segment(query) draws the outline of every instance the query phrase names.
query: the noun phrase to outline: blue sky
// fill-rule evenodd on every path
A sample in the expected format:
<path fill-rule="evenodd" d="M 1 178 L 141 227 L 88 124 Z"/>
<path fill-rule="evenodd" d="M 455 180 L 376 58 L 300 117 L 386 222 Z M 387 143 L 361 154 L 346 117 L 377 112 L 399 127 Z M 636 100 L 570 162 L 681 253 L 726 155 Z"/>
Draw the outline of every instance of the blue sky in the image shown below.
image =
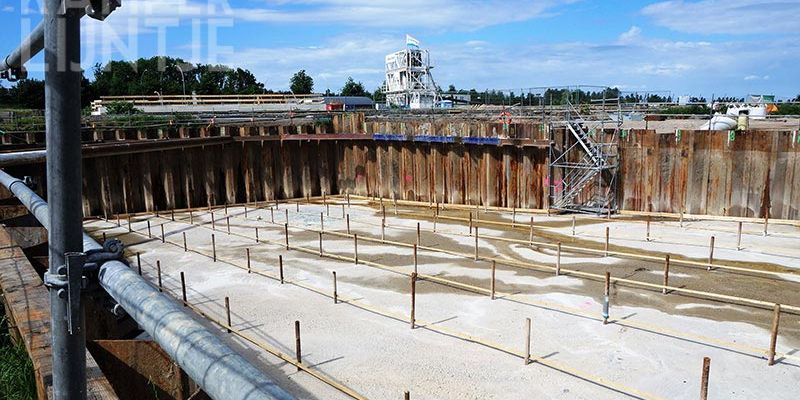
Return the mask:
<path fill-rule="evenodd" d="M 83 67 L 88 70 L 97 62 L 167 54 L 195 62 L 218 63 L 248 68 L 271 89 L 286 89 L 290 75 L 304 68 L 315 78 L 317 91 L 338 90 L 349 75 L 363 82 L 372 90 L 383 82 L 384 55 L 404 47 L 407 32 L 420 40 L 431 51 L 436 82 L 442 87 L 511 89 L 553 85 L 610 85 L 633 91 L 669 90 L 676 94 L 743 96 L 749 93 L 768 93 L 791 98 L 800 93 L 800 0 L 787 1 L 715 0 L 642 1 L 542 0 L 404 0 L 123 0 L 123 7 L 104 22 L 83 18 Z M 0 52 L 5 54 L 41 19 L 41 0 L 1 0 L 0 24 L 8 29 Z M 41 76 L 41 55 L 30 66 L 33 76 Z"/>

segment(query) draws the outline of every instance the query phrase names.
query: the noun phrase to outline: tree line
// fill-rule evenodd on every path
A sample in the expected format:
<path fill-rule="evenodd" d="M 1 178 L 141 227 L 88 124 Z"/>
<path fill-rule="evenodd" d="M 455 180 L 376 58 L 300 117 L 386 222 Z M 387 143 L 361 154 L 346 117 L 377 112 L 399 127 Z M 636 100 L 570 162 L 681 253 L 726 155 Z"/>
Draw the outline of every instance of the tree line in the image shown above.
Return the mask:
<path fill-rule="evenodd" d="M 191 64 L 179 58 L 165 57 L 139 58 L 134 62 L 122 61 L 111 61 L 104 65 L 96 64 L 91 71 L 93 76 L 91 80 L 84 76 L 81 85 L 81 101 L 83 107 L 88 107 L 91 102 L 101 96 L 185 95 L 220 95 L 279 94 L 310 94 L 314 92 L 314 79 L 303 70 L 296 73 L 290 80 L 290 91 L 275 91 L 267 88 L 266 84 L 258 80 L 252 72 L 246 69 L 229 67 L 224 65 L 200 64 Z M 13 108 L 44 109 L 44 81 L 37 79 L 25 79 L 17 82 L 9 88 L 0 86 L 0 107 Z M 345 83 L 339 94 L 345 96 L 372 96 L 361 82 L 356 82 L 351 76 Z M 326 95 L 338 95 L 327 90 Z"/>

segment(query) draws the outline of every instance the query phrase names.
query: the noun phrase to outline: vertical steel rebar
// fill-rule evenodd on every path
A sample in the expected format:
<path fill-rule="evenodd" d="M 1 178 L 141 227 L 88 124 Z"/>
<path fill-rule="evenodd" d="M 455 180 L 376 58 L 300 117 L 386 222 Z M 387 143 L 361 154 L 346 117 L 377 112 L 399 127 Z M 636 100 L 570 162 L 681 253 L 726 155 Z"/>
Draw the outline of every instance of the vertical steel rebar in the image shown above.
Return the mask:
<path fill-rule="evenodd" d="M 82 217 L 82 192 L 80 83 L 81 79 L 80 54 L 80 19 L 84 12 L 72 2 L 66 2 L 65 12 L 60 11 L 62 0 L 46 0 L 45 5 L 44 25 L 45 71 L 45 91 L 46 149 L 47 153 L 46 170 L 50 225 L 48 230 L 49 254 L 49 273 L 57 274 L 60 267 L 65 265 L 65 252 L 83 252 Z M 51 309 L 53 390 L 55 399 L 86 399 L 86 355 L 83 310 L 78 310 L 80 317 L 78 328 L 71 335 L 68 331 L 67 314 L 68 303 L 59 297 L 57 290 L 50 290 Z"/>

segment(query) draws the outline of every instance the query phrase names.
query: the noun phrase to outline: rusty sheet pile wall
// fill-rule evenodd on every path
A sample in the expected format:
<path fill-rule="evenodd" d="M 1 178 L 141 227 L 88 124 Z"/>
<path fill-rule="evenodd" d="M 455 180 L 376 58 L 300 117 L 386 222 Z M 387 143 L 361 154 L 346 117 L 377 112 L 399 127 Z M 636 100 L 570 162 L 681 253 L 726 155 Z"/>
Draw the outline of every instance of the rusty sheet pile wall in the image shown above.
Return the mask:
<path fill-rule="evenodd" d="M 620 200 L 624 210 L 672 212 L 677 213 L 684 209 L 687 213 L 744 217 L 765 217 L 768 209 L 770 218 L 800 219 L 800 146 L 795 132 L 757 131 L 737 132 L 682 131 L 670 134 L 656 134 L 651 131 L 632 131 L 620 141 L 621 164 Z"/>
<path fill-rule="evenodd" d="M 216 125 L 175 126 L 130 130 L 100 130 L 86 133 L 87 142 L 122 143 L 132 148 L 110 155 L 100 152 L 84 154 L 84 211 L 87 216 L 250 202 L 350 192 L 354 194 L 423 201 L 529 208 L 548 208 L 549 142 L 544 140 L 543 124 L 530 120 L 505 125 L 494 118 L 471 118 L 440 116 L 438 121 L 426 116 L 386 117 L 349 113 L 220 126 Z M 619 203 L 623 210 L 702 214 L 742 217 L 764 217 L 768 209 L 770 218 L 800 219 L 800 143 L 796 132 L 757 131 L 737 132 L 681 131 L 670 134 L 657 134 L 653 131 L 633 130 L 619 132 Z M 43 165 L 23 167 L 15 173 L 32 176 L 43 183 Z M 462 143 L 464 137 L 490 138 L 499 136 L 512 138 L 502 143 Z M 373 140 L 374 134 L 392 135 L 391 140 Z M 613 134 L 607 133 L 600 140 L 612 140 Z M 146 149 L 133 151 L 137 142 Z M 556 139 L 564 133 L 555 129 Z M 449 141 L 436 139 L 450 135 Z"/>

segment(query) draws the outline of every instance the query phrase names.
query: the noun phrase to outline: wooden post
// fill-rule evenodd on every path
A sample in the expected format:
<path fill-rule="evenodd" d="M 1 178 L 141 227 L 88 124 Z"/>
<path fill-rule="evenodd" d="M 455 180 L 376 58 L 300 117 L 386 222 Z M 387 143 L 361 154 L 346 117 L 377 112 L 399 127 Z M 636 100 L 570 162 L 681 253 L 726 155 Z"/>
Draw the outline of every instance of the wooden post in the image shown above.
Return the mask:
<path fill-rule="evenodd" d="M 768 210 L 766 217 L 765 215 L 764 224 L 764 230 L 763 234 L 765 237 L 768 236 L 768 232 L 769 216 L 769 212 Z"/>
<path fill-rule="evenodd" d="M 171 211 L 171 220 L 174 221 L 175 221 L 175 218 L 174 209 L 169 210 Z"/>
<path fill-rule="evenodd" d="M 289 238 L 288 223 L 286 223 L 284 224 L 285 236 L 285 246 L 286 250 L 289 250 Z"/>
<path fill-rule="evenodd" d="M 666 254 L 665 257 L 664 275 L 663 279 L 663 283 L 662 294 L 666 294 L 668 293 L 669 279 L 670 258 L 670 254 Z"/>
<path fill-rule="evenodd" d="M 299 206 L 300 202 L 299 201 L 295 203 L 296 207 L 296 212 L 299 213 Z M 286 211 L 288 212 L 288 206 Z"/>
<path fill-rule="evenodd" d="M 683 228 L 684 215 L 684 211 L 682 210 L 681 210 L 679 218 L 679 224 L 680 228 Z"/>
<path fill-rule="evenodd" d="M 187 252 L 188 250 L 187 246 L 186 233 L 184 232 L 182 232 L 183 244 L 184 252 Z"/>
<path fill-rule="evenodd" d="M 469 214 L 469 233 L 470 237 L 472 235 L 473 227 L 473 214 L 471 211 Z"/>
<path fill-rule="evenodd" d="M 230 225 L 230 217 L 228 216 L 227 218 L 226 216 L 227 233 L 229 236 L 231 232 Z"/>
<path fill-rule="evenodd" d="M 346 226 L 347 234 L 351 234 L 350 225 L 350 218 L 348 213 L 346 216 Z"/>
<path fill-rule="evenodd" d="M 346 194 L 347 207 L 350 208 L 351 203 L 350 200 L 350 195 L 349 190 Z"/>
<path fill-rule="evenodd" d="M 610 286 L 610 272 L 607 271 L 605 274 L 604 298 L 603 309 L 603 323 L 604 325 L 608 323 L 609 313 L 609 308 Z"/>
<path fill-rule="evenodd" d="M 479 246 L 478 248 L 479 235 L 477 227 L 476 226 L 475 233 L 475 253 L 474 258 L 476 262 L 479 258 Z"/>
<path fill-rule="evenodd" d="M 605 256 L 608 257 L 609 255 L 609 251 L 610 231 L 610 227 L 606 227 L 605 232 Z"/>
<path fill-rule="evenodd" d="M 257 227 L 255 227 L 255 241 L 256 243 L 260 243 L 259 234 L 259 228 Z"/>
<path fill-rule="evenodd" d="M 770 343 L 768 363 L 771 366 L 775 364 L 776 349 L 780 319 L 781 308 L 781 304 L 775 304 L 774 309 Z"/>
<path fill-rule="evenodd" d="M 107 237 L 106 232 L 102 232 L 102 241 L 105 242 L 107 241 Z M 163 243 L 163 240 L 162 241 Z"/>
<path fill-rule="evenodd" d="M 246 248 L 246 256 L 247 268 L 248 274 L 251 273 L 251 264 L 250 253 L 250 249 L 248 248 Z"/>
<path fill-rule="evenodd" d="M 496 288 L 496 261 L 492 259 L 491 270 L 491 283 L 490 292 L 491 292 L 490 296 L 491 300 L 495 300 Z"/>
<path fill-rule="evenodd" d="M 708 268 L 707 266 L 708 271 L 711 271 L 713 267 L 714 252 L 715 244 L 715 238 L 716 237 L 712 236 L 710 238 L 709 251 L 708 264 Z"/>
<path fill-rule="evenodd" d="M 322 212 L 320 212 L 320 231 L 323 232 L 324 232 L 324 213 Z"/>
<path fill-rule="evenodd" d="M 524 365 L 528 365 L 530 362 L 531 335 L 531 319 L 526 317 L 525 324 L 525 350 Z"/>
<path fill-rule="evenodd" d="M 230 304 L 229 297 L 226 296 L 224 299 L 227 321 L 227 325 L 226 329 L 229 334 L 233 331 L 231 329 L 232 325 L 230 309 Z"/>
<path fill-rule="evenodd" d="M 338 304 L 338 300 L 337 281 L 337 276 L 336 271 L 332 271 L 333 279 L 333 294 L 334 304 Z"/>
<path fill-rule="evenodd" d="M 271 206 L 270 208 L 270 213 L 271 219 L 271 223 L 275 223 L 274 216 L 274 210 Z"/>
<path fill-rule="evenodd" d="M 130 234 L 133 230 L 132 229 L 132 223 L 131 216 L 129 215 L 127 217 L 128 227 L 128 231 Z"/>
<path fill-rule="evenodd" d="M 417 235 L 417 245 L 421 245 L 421 233 L 420 224 L 421 223 L 417 222 L 417 227 L 416 231 Z"/>
<path fill-rule="evenodd" d="M 357 234 L 355 234 L 353 235 L 354 247 L 354 264 L 357 265 L 358 265 L 358 238 Z"/>
<path fill-rule="evenodd" d="M 161 235 L 161 239 L 162 243 L 165 243 L 165 237 L 164 224 L 162 224 L 160 225 Z"/>
<path fill-rule="evenodd" d="M 415 329 L 415 303 L 416 287 L 417 273 L 411 273 L 411 304 L 410 319 L 410 323 L 411 329 Z"/>
<path fill-rule="evenodd" d="M 742 234 L 743 222 L 739 221 L 738 223 L 737 238 L 737 251 L 741 250 L 741 244 Z"/>
<path fill-rule="evenodd" d="M 211 214 L 212 230 L 215 231 L 215 215 L 212 210 Z"/>
<path fill-rule="evenodd" d="M 405 391 L 404 394 L 404 400 L 410 400 L 410 393 L 409 391 Z"/>
<path fill-rule="evenodd" d="M 247 207 L 248 206 L 244 205 L 244 218 L 247 219 L 248 215 Z"/>
<path fill-rule="evenodd" d="M 280 283 L 283 284 L 284 282 L 284 275 L 283 260 L 282 255 L 279 255 L 279 271 Z"/>
<path fill-rule="evenodd" d="M 394 213 L 396 215 L 398 215 L 398 207 L 397 200 L 395 195 L 393 195 L 393 199 Z"/>
<path fill-rule="evenodd" d="M 228 214 L 228 205 L 226 202 L 224 205 L 224 212 L 227 217 Z"/>
<path fill-rule="evenodd" d="M 148 219 L 147 224 L 148 237 L 151 238 L 152 238 L 151 227 L 150 221 Z"/>
<path fill-rule="evenodd" d="M 322 257 L 323 255 L 323 234 L 322 232 L 318 232 L 319 238 L 319 256 Z"/>
<path fill-rule="evenodd" d="M 516 225 L 516 209 L 514 206 L 512 209 L 512 229 L 514 229 Z"/>
<path fill-rule="evenodd" d="M 414 272 L 417 273 L 418 267 L 418 248 L 416 244 L 414 244 L 413 247 L 413 258 Z"/>
<path fill-rule="evenodd" d="M 381 240 L 384 241 L 385 241 L 385 230 L 386 222 L 384 217 L 381 222 Z"/>
<path fill-rule="evenodd" d="M 342 213 L 342 218 L 345 218 L 346 213 L 345 206 L 344 204 L 341 205 Z"/>
<path fill-rule="evenodd" d="M 386 216 L 386 212 L 385 207 L 381 202 L 381 209 L 382 215 L 382 219 L 385 220 Z"/>
<path fill-rule="evenodd" d="M 438 213 L 435 213 L 433 216 L 433 232 L 436 233 L 438 220 Z"/>
<path fill-rule="evenodd" d="M 651 218 L 652 217 L 648 216 L 646 222 L 646 240 L 647 242 L 651 241 L 650 233 L 651 223 Z"/>
<path fill-rule="evenodd" d="M 289 214 L 288 209 L 285 209 L 285 220 L 288 225 L 289 222 Z"/>
<path fill-rule="evenodd" d="M 141 264 L 140 253 L 137 252 L 136 255 L 137 261 L 138 273 L 141 277 L 142 275 L 142 268 Z"/>
<path fill-rule="evenodd" d="M 158 288 L 159 292 L 163 292 L 161 269 L 160 259 L 156 261 L 157 276 Z"/>
<path fill-rule="evenodd" d="M 533 244 L 534 230 L 534 220 L 533 215 L 530 219 L 529 239 L 529 244 L 531 245 Z"/>
<path fill-rule="evenodd" d="M 561 257 L 562 243 L 558 241 L 557 245 L 557 249 L 556 270 L 556 276 L 560 276 L 561 264 Z"/>
<path fill-rule="evenodd" d="M 121 225 L 121 218 L 119 214 L 117 214 L 116 219 L 117 227 L 120 227 Z M 172 219 L 174 222 L 174 210 L 173 213 Z"/>
<path fill-rule="evenodd" d="M 703 362 L 701 381 L 700 396 L 700 400 L 708 400 L 708 389 L 711 359 L 708 357 L 704 357 Z"/>
<path fill-rule="evenodd" d="M 212 247 L 213 261 L 216 262 L 216 253 L 215 240 L 215 236 L 212 232 L 211 236 L 212 242 Z"/>
<path fill-rule="evenodd" d="M 186 291 L 185 276 L 183 271 L 181 271 L 180 274 L 181 281 L 182 297 L 184 307 L 186 307 L 188 304 L 187 296 Z"/>
<path fill-rule="evenodd" d="M 300 327 L 300 321 L 296 320 L 295 322 L 296 354 L 296 359 L 298 364 L 302 364 L 301 351 Z M 298 365 L 297 370 L 301 372 L 301 369 Z"/>
<path fill-rule="evenodd" d="M 574 214 L 572 217 L 572 236 L 575 236 L 576 234 L 576 217 Z"/>

